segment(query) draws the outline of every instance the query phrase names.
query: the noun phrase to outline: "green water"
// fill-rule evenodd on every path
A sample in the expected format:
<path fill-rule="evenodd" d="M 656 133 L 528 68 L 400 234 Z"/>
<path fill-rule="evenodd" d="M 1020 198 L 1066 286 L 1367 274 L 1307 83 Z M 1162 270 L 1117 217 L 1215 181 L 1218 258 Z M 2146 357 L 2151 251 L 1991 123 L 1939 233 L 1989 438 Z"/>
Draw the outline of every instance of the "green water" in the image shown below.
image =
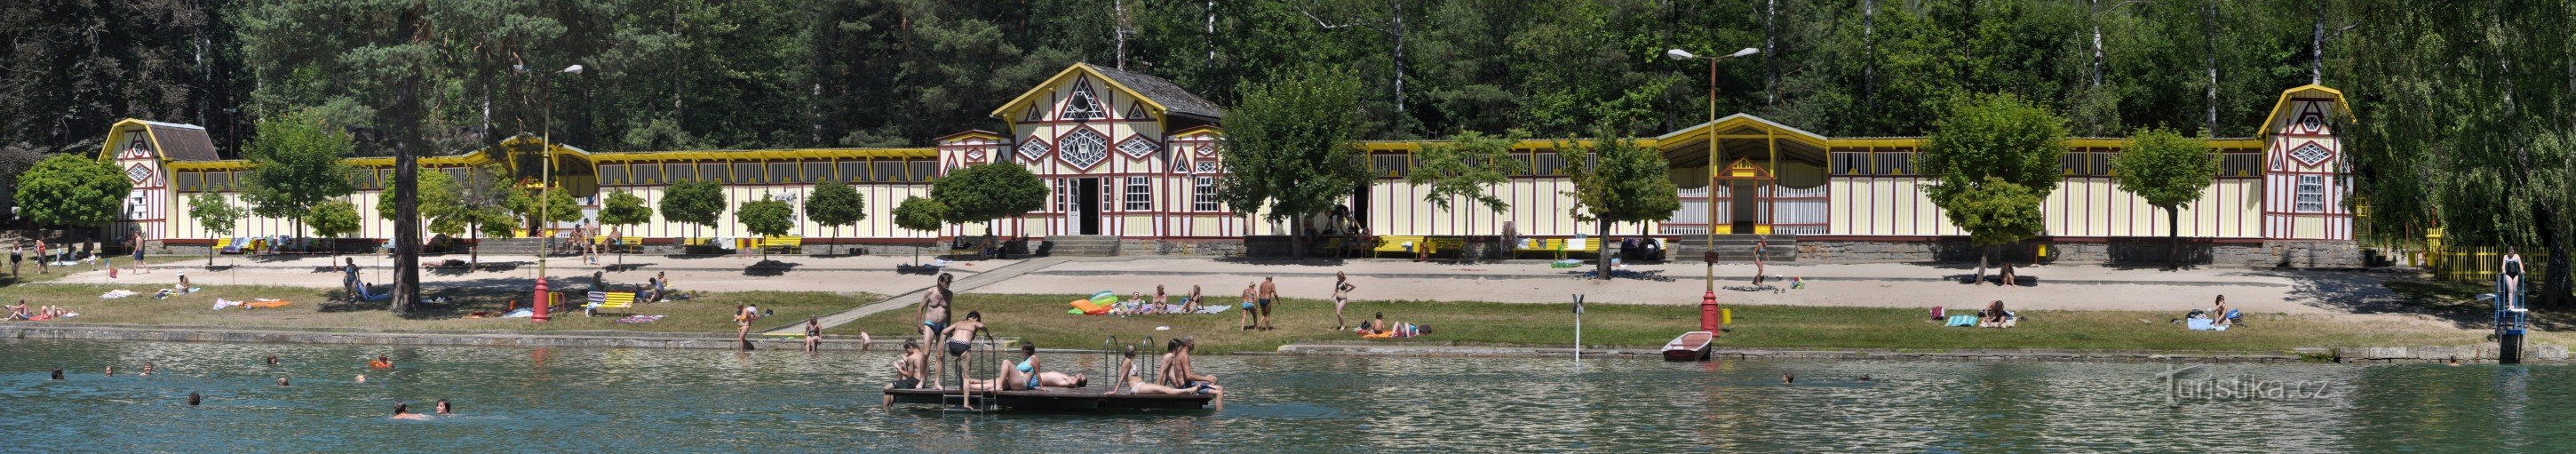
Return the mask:
<path fill-rule="evenodd" d="M 2165 364 L 1840 361 L 1739 361 L 1672 363 L 1642 360 L 1337 358 L 1333 357 L 1202 357 L 1199 369 L 1221 376 L 1231 393 L 1223 410 L 1116 414 L 967 414 L 920 407 L 880 408 L 878 389 L 889 376 L 890 354 L 593 349 L 438 348 L 134 342 L 0 341 L 0 451 L 11 452 L 1189 452 L 1850 452 L 2563 452 L 2576 447 L 2558 436 L 2576 428 L 2576 370 L 2565 367 L 2276 365 L 2216 365 L 2183 373 L 2175 386 L 2157 378 Z M 463 415 L 418 422 L 387 419 L 393 402 L 408 401 L 421 410 L 441 398 L 455 402 Z M 1050 368 L 1100 370 L 1099 355 L 1045 354 Z M 363 360 L 382 354 L 400 363 L 392 372 L 366 370 Z M 202 407 L 183 404 L 191 390 L 206 396 Z M 53 367 L 67 368 L 68 380 L 48 380 Z M 156 364 L 156 375 L 135 376 L 145 362 Z M 273 353 L 286 364 L 267 367 L 260 359 Z M 275 387 L 277 376 L 293 376 L 294 387 Z M 2255 389 L 2250 397 L 2221 389 Z"/>

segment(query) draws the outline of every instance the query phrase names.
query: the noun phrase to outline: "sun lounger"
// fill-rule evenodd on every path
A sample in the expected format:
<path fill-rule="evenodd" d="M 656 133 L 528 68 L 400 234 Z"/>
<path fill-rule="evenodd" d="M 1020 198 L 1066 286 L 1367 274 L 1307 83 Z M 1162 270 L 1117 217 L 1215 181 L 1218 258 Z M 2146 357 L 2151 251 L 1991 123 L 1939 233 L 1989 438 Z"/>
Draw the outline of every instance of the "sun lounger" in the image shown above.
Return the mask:
<path fill-rule="evenodd" d="M 593 291 L 588 293 L 588 301 L 584 306 L 585 316 L 594 316 L 599 309 L 631 309 L 637 300 L 635 292 L 615 292 Z"/>

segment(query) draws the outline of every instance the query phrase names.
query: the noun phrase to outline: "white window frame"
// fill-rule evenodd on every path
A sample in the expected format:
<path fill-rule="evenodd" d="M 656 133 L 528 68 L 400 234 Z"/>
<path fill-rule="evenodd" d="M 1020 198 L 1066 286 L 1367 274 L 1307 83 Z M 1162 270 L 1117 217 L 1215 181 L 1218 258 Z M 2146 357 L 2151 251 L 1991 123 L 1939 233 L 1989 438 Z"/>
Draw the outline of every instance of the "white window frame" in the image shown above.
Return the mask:
<path fill-rule="evenodd" d="M 2294 212 L 2303 213 L 2322 213 L 2326 211 L 2324 193 L 2324 175 L 2296 175 L 2294 198 Z"/>
<path fill-rule="evenodd" d="M 1214 212 L 1222 210 L 1217 198 L 1213 176 L 1194 176 L 1192 199 L 1193 210 L 1203 212 Z"/>
<path fill-rule="evenodd" d="M 1141 176 L 1126 177 L 1124 196 L 1122 207 L 1124 211 L 1149 211 L 1153 209 L 1150 177 Z"/>

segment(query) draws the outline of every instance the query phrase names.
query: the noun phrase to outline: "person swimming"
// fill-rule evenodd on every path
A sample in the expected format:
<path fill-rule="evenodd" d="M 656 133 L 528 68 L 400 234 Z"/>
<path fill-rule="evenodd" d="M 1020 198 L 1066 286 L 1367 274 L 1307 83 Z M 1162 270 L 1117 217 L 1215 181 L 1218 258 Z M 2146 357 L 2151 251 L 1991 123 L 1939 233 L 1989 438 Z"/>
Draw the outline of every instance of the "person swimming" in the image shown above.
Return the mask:
<path fill-rule="evenodd" d="M 268 355 L 265 359 L 266 364 L 272 366 L 279 365 L 279 360 L 277 356 L 272 354 L 273 355 Z"/>
<path fill-rule="evenodd" d="M 390 369 L 394 368 L 394 363 L 389 358 L 380 355 L 380 356 L 368 362 L 368 366 L 373 369 Z"/>
<path fill-rule="evenodd" d="M 65 380 L 65 374 L 60 367 L 52 369 L 50 380 Z"/>
<path fill-rule="evenodd" d="M 155 370 L 155 365 L 151 362 L 146 362 L 141 370 L 140 375 L 145 376 L 151 375 Z"/>
<path fill-rule="evenodd" d="M 289 378 L 285 377 L 279 377 L 275 385 L 281 387 L 286 387 L 291 386 Z"/>
<path fill-rule="evenodd" d="M 187 395 L 186 402 L 188 406 L 199 406 L 201 402 L 201 397 L 199 393 L 193 391 Z"/>
<path fill-rule="evenodd" d="M 408 403 L 398 402 L 394 409 L 392 419 L 417 420 L 422 420 L 431 419 L 430 415 L 425 415 L 409 412 Z"/>
<path fill-rule="evenodd" d="M 355 382 L 360 383 L 364 383 L 367 381 L 367 377 L 363 373 L 355 376 Z"/>
<path fill-rule="evenodd" d="M 448 416 L 453 414 L 453 407 L 447 399 L 440 399 L 435 403 L 434 414 L 442 416 Z"/>

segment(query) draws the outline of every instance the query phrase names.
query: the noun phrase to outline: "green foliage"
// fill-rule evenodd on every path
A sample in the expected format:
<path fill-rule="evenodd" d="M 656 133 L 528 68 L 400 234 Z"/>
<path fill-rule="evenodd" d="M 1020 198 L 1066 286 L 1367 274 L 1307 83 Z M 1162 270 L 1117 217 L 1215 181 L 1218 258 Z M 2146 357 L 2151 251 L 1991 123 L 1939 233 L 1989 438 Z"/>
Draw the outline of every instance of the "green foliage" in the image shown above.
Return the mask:
<path fill-rule="evenodd" d="M 906 229 L 927 232 L 935 232 L 944 226 L 947 218 L 945 205 L 934 199 L 915 196 L 908 197 L 893 210 L 894 224 L 898 227 Z"/>
<path fill-rule="evenodd" d="M 1364 157 L 1349 144 L 1356 132 L 1359 81 L 1347 72 L 1319 67 L 1308 67 L 1278 76 L 1265 83 L 1243 87 L 1244 100 L 1228 114 L 1228 130 L 1220 149 L 1229 172 L 1217 181 L 1219 194 L 1226 206 L 1242 214 L 1264 213 L 1272 221 L 1326 212 L 1369 178 Z"/>
<path fill-rule="evenodd" d="M 188 204 L 190 216 L 201 226 L 218 237 L 229 236 L 236 231 L 239 221 L 248 213 L 231 203 L 223 195 L 214 193 L 200 193 L 190 198 Z"/>
<path fill-rule="evenodd" d="M 1955 195 L 1951 203 L 1942 206 L 1952 223 L 1969 232 L 1973 244 L 1984 246 L 2015 243 L 2041 234 L 2045 228 L 2045 212 L 2041 207 L 2046 198 L 2044 191 L 2006 181 L 1999 177 L 1988 176 L 1979 184 L 1968 188 Z"/>
<path fill-rule="evenodd" d="M 665 220 L 709 227 L 715 227 L 728 206 L 720 184 L 710 181 L 699 180 L 675 184 L 667 187 L 659 203 L 661 212 Z"/>
<path fill-rule="evenodd" d="M 953 170 L 946 176 L 933 182 L 929 196 L 947 208 L 945 212 L 948 221 L 957 223 L 980 222 L 1020 215 L 1043 208 L 1047 193 L 1044 183 L 1024 167 L 1013 164 L 980 164 Z"/>
<path fill-rule="evenodd" d="M 507 202 L 510 211 L 545 222 L 566 222 L 579 221 L 584 219 L 582 210 L 570 192 L 563 190 L 541 191 L 533 189 L 523 189 L 511 195 Z M 539 197 L 544 197 L 544 206 L 537 205 Z"/>
<path fill-rule="evenodd" d="M 464 181 L 456 181 L 458 200 L 457 211 L 450 214 L 470 227 L 477 235 L 485 237 L 508 237 L 514 234 L 521 221 L 511 208 L 513 197 L 520 197 L 523 192 L 512 179 L 500 177 L 509 173 L 498 165 L 487 165 L 465 173 L 467 177 Z"/>
<path fill-rule="evenodd" d="M 316 235 L 328 238 L 336 238 L 359 231 L 362 222 L 361 215 L 354 205 L 346 201 L 327 201 L 315 206 L 312 211 L 299 218 L 311 228 Z"/>
<path fill-rule="evenodd" d="M 866 218 L 865 201 L 855 189 L 845 182 L 836 180 L 819 183 L 803 202 L 803 208 L 808 218 L 820 225 L 829 226 L 841 226 L 852 225 Z"/>
<path fill-rule="evenodd" d="M 1490 187 L 1507 182 L 1510 176 L 1527 172 L 1526 165 L 1512 157 L 1512 146 L 1528 136 L 1524 131 L 1514 130 L 1499 136 L 1486 135 L 1475 131 L 1462 132 L 1448 142 L 1429 144 L 1414 156 L 1414 166 L 1407 178 L 1408 183 L 1429 186 L 1422 198 L 1441 211 L 1453 210 L 1452 199 L 1468 199 L 1498 212 L 1508 209 L 1506 202 L 1498 196 L 1487 192 Z"/>
<path fill-rule="evenodd" d="M 417 212 L 426 222 L 427 230 L 433 233 L 452 235 L 462 234 L 472 226 L 473 220 L 469 213 L 473 208 L 461 202 L 461 187 L 448 173 L 431 169 L 421 169 L 415 173 L 416 183 Z M 383 193 L 387 196 L 375 205 L 379 219 L 393 219 L 397 217 L 398 204 L 392 202 L 391 191 Z"/>
<path fill-rule="evenodd" d="M 762 200 L 745 203 L 735 211 L 737 222 L 741 223 L 749 233 L 762 236 L 774 236 L 785 235 L 793 226 L 793 207 L 786 202 L 777 200 L 765 195 Z"/>
<path fill-rule="evenodd" d="M 1658 151 L 1640 146 L 1626 138 L 1606 138 L 1587 143 L 1560 143 L 1558 147 L 1565 163 L 1564 170 L 1576 188 L 1568 193 L 1576 198 L 1576 205 L 1568 209 L 1568 215 L 1589 222 L 1613 223 L 1667 220 L 1679 207 L 1678 190 L 1669 177 L 1668 164 Z"/>
<path fill-rule="evenodd" d="M 653 210 L 641 197 L 627 191 L 609 191 L 605 196 L 605 200 L 599 215 L 601 223 L 611 225 L 638 225 L 652 221 Z"/>
<path fill-rule="evenodd" d="M 44 159 L 18 177 L 14 197 L 19 203 L 19 216 L 40 225 L 70 227 L 88 227 L 101 226 L 116 219 L 126 197 L 132 190 L 132 185 L 115 165 L 78 154 L 61 154 Z"/>
<path fill-rule="evenodd" d="M 2131 135 L 2111 164 L 2119 188 L 2143 198 L 2152 206 L 2172 210 L 2198 199 L 2204 189 L 2212 185 L 2220 170 L 2220 158 L 2210 150 L 2207 142 L 2186 137 L 2168 128 L 2141 128 Z"/>
<path fill-rule="evenodd" d="M 256 215 L 273 218 L 307 218 L 320 203 L 352 193 L 355 189 L 347 177 L 347 167 L 341 159 L 349 155 L 353 146 L 348 135 L 338 131 L 320 119 L 297 114 L 282 114 L 259 121 L 260 135 L 247 146 L 244 154 L 255 167 L 243 175 L 248 187 L 244 197 Z"/>
<path fill-rule="evenodd" d="M 1926 189 L 1927 196 L 1943 210 L 1952 224 L 1968 231 L 1979 246 L 2017 242 L 2038 235 L 2044 223 L 2032 220 L 2045 218 L 2041 203 L 2062 178 L 2061 157 L 2065 154 L 2066 120 L 2012 94 L 1988 94 L 1961 99 L 1927 139 L 1920 169 L 1936 182 Z"/>

